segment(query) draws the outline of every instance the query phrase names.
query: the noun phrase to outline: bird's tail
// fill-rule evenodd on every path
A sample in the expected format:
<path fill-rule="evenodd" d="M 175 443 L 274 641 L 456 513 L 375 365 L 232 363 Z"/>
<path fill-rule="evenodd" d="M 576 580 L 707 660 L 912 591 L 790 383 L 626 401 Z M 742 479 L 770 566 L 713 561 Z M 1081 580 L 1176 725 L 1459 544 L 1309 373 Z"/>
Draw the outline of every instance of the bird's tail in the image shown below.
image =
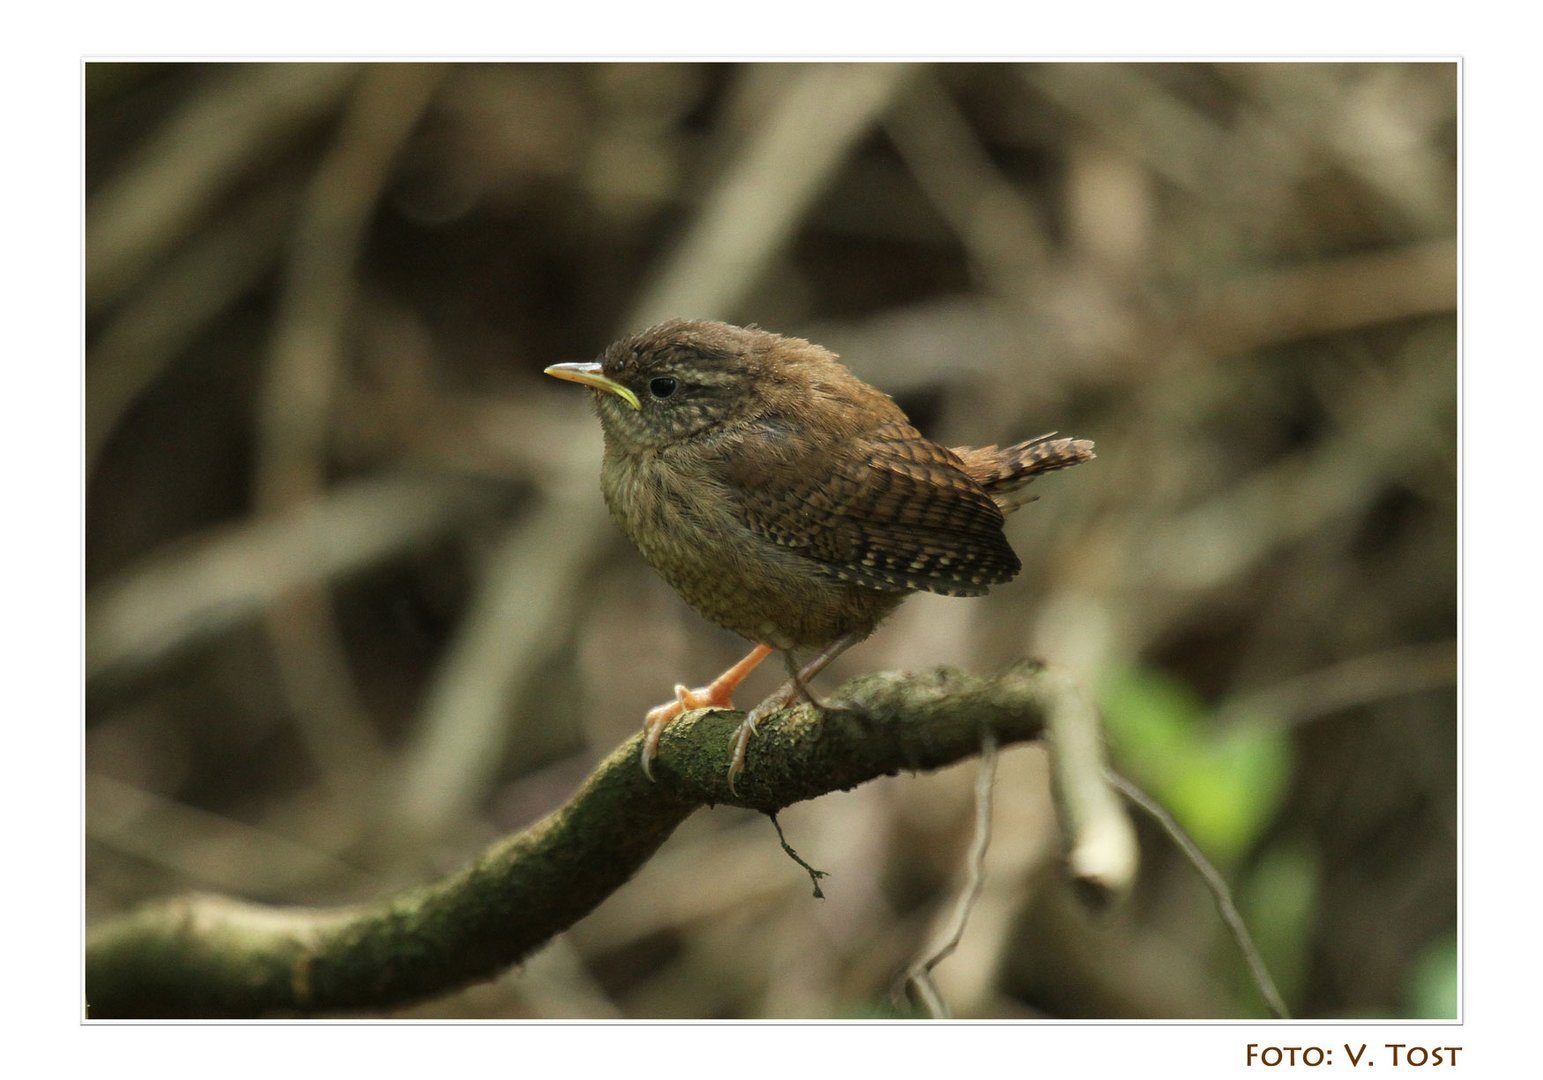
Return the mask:
<path fill-rule="evenodd" d="M 1057 437 L 1052 433 L 1004 448 L 995 446 L 954 448 L 953 452 L 963 461 L 966 472 L 989 493 L 1005 513 L 1027 502 L 1033 500 L 1033 496 L 1016 496 L 1018 492 L 1040 474 L 1076 465 L 1094 458 L 1093 443 L 1088 440 Z"/>

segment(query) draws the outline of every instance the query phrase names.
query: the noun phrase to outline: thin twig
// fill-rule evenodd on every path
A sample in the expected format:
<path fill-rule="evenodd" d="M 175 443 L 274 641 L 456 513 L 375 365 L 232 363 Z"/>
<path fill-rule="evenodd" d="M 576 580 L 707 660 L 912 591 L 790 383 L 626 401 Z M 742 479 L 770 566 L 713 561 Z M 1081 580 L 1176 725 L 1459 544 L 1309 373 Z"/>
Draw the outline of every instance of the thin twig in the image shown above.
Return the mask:
<path fill-rule="evenodd" d="M 1254 981 L 1267 1006 L 1277 1018 L 1290 1019 L 1290 1013 L 1280 995 L 1233 901 L 1230 888 L 1220 874 L 1167 810 L 1134 784 L 1111 769 L 1105 769 L 1105 780 L 1157 822 L 1196 869 L 1212 895 L 1219 914 L 1231 933 L 1249 968 Z"/>
<path fill-rule="evenodd" d="M 821 899 L 825 898 L 819 883 L 821 878 L 829 876 L 828 872 L 817 869 L 807 862 L 791 846 L 786 839 L 776 813 L 772 812 L 767 815 L 770 819 L 777 833 L 779 842 L 785 853 L 808 873 L 813 887 L 813 897 Z"/>
<path fill-rule="evenodd" d="M 990 844 L 992 795 L 996 763 L 996 740 L 988 730 L 983 736 L 975 786 L 975 812 L 974 835 L 967 863 L 967 882 L 957 903 L 949 932 L 930 954 L 907 970 L 905 978 L 932 1017 L 943 1019 L 951 1018 L 951 1012 L 931 976 L 932 970 L 954 952 L 962 939 L 969 917 L 980 897 L 985 882 L 984 861 Z"/>

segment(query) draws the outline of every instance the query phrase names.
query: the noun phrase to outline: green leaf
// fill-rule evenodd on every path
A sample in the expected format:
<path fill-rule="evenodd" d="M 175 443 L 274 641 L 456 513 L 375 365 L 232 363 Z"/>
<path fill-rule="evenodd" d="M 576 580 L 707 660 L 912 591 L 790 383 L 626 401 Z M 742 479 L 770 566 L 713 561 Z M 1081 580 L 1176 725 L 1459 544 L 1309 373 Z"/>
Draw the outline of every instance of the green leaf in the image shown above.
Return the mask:
<path fill-rule="evenodd" d="M 1404 1015 L 1411 1018 L 1428 1019 L 1455 1019 L 1457 1015 L 1457 944 L 1455 934 L 1447 934 L 1428 945 L 1417 959 L 1411 969 L 1404 1006 Z"/>
<path fill-rule="evenodd" d="M 1207 855 L 1219 863 L 1233 862 L 1253 845 L 1278 811 L 1289 780 L 1292 762 L 1291 747 L 1284 735 L 1260 723 L 1219 731 L 1207 725 L 1205 704 L 1189 686 L 1156 669 L 1139 668 L 1111 680 L 1103 694 L 1104 716 L 1112 747 L 1122 768 L 1164 803 Z"/>

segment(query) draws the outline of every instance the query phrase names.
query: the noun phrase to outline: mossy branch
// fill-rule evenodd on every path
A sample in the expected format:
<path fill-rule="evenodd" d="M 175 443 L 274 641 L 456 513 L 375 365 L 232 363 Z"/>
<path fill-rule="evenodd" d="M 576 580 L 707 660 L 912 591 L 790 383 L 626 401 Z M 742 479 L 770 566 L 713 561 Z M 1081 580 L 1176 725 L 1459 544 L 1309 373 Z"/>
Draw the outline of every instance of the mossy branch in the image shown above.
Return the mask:
<path fill-rule="evenodd" d="M 457 874 L 379 902 L 341 909 L 273 908 L 213 895 L 189 895 L 152 903 L 94 928 L 85 953 L 90 1017 L 245 1017 L 352 1013 L 390 1009 L 493 977 L 586 915 L 636 872 L 687 815 L 703 804 L 733 804 L 767 812 L 883 775 L 942 767 L 976 754 L 987 731 L 1001 744 L 1048 738 L 1071 871 L 1099 898 L 1125 889 L 1135 873 L 1135 841 L 1122 807 L 1103 781 L 1096 718 L 1073 683 L 1040 666 L 1023 664 L 991 677 L 944 670 L 920 675 L 880 673 L 847 683 L 823 708 L 796 706 L 770 717 L 752 743 L 737 795 L 727 785 L 727 748 L 742 713 L 706 710 L 684 715 L 665 732 L 651 783 L 638 767 L 639 738 L 630 739 L 602 762 L 570 800 L 544 820 L 494 846 Z"/>

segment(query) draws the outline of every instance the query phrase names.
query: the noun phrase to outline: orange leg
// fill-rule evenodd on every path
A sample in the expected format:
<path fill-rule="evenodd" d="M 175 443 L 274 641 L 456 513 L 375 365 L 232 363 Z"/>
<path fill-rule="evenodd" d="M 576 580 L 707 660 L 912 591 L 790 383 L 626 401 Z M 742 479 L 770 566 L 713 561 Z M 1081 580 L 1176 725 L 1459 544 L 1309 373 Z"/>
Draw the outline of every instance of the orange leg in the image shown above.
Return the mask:
<path fill-rule="evenodd" d="M 653 779 L 651 768 L 663 730 L 673 720 L 687 710 L 699 708 L 732 708 L 732 696 L 738 685 L 773 651 L 769 645 L 757 645 L 746 657 L 724 672 L 708 686 L 692 690 L 679 683 L 675 688 L 676 700 L 650 709 L 645 718 L 645 734 L 641 759 L 643 770 L 649 778 Z"/>
<path fill-rule="evenodd" d="M 843 636 L 824 648 L 799 670 L 789 654 L 789 682 L 750 711 L 734 735 L 731 743 L 732 755 L 728 779 L 730 790 L 735 792 L 737 778 L 745 769 L 747 748 L 759 722 L 771 714 L 790 705 L 801 696 L 818 707 L 807 687 L 808 682 L 838 657 L 844 651 L 863 639 L 864 634 L 852 633 Z"/>

